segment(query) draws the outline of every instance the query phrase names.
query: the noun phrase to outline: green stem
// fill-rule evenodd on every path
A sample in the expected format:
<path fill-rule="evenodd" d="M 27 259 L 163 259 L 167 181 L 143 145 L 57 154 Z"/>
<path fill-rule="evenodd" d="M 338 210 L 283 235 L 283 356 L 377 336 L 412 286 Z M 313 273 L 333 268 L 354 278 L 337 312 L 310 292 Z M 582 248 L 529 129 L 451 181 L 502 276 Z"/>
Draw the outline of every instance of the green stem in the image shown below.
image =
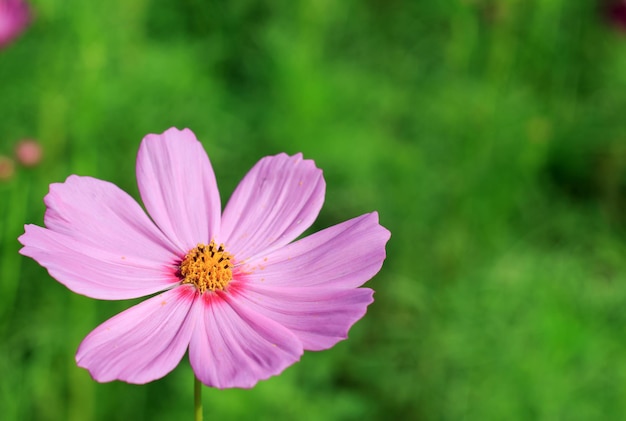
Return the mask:
<path fill-rule="evenodd" d="M 202 388 L 202 383 L 194 376 L 194 421 L 203 421 L 202 402 L 202 391 L 201 386 Z"/>

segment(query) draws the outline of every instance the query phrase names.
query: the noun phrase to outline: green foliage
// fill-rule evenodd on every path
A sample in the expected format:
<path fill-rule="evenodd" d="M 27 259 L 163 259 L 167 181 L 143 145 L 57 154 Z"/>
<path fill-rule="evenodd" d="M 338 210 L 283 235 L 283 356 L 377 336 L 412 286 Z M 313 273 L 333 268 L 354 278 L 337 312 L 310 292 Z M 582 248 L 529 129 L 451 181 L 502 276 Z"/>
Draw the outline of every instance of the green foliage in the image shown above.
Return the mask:
<path fill-rule="evenodd" d="M 302 152 L 325 170 L 327 201 L 314 230 L 375 209 L 392 234 L 384 270 L 368 284 L 378 292 L 367 316 L 352 329 L 351 338 L 329 351 L 305 354 L 300 363 L 251 390 L 204 390 L 207 419 L 327 420 L 402 419 L 438 420 L 619 419 L 626 411 L 626 310 L 626 195 L 626 37 L 604 21 L 598 2 L 462 0 L 447 2 L 395 0 L 288 2 L 251 1 L 224 2 L 147 0 L 96 2 L 33 0 L 36 17 L 31 29 L 0 54 L 0 155 L 11 155 L 16 141 L 27 136 L 39 140 L 46 156 L 36 169 L 18 167 L 14 178 L 0 182 L 0 416 L 5 420 L 164 420 L 192 418 L 192 371 L 185 361 L 167 378 L 142 386 L 96 383 L 74 363 L 74 350 L 91 328 L 135 302 L 100 302 L 72 294 L 34 262 L 17 254 L 24 223 L 42 223 L 47 186 L 74 173 L 110 180 L 138 198 L 134 175 L 135 154 L 142 136 L 174 126 L 192 128 L 208 150 L 225 200 L 249 167 L 265 154 Z"/>

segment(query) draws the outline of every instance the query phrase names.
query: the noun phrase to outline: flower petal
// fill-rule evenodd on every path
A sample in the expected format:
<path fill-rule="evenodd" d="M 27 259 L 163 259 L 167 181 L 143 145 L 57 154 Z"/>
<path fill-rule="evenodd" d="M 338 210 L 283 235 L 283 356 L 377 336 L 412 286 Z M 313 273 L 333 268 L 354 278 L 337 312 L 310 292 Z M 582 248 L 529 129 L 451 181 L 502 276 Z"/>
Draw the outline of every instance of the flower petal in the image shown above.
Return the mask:
<path fill-rule="evenodd" d="M 79 366 L 87 369 L 96 381 L 105 382 L 120 380 L 130 383 L 143 384 L 163 377 L 176 367 L 184 355 L 194 329 L 195 321 L 191 311 L 196 291 L 191 287 L 179 287 L 151 298 L 111 318 L 92 331 L 82 342 L 76 354 L 76 361 Z"/>
<path fill-rule="evenodd" d="M 330 348 L 338 342 L 347 338 L 347 333 L 353 324 L 365 315 L 368 305 L 373 302 L 373 292 L 370 288 L 337 289 L 313 287 L 305 288 L 273 287 L 266 285 L 251 284 L 242 289 L 241 296 L 246 300 L 245 305 L 252 310 L 287 327 L 302 341 L 304 349 L 317 351 Z"/>
<path fill-rule="evenodd" d="M 112 183 L 90 177 L 72 176 L 68 177 L 64 183 L 55 183 L 50 185 L 50 191 L 43 200 L 47 207 L 44 219 L 46 227 L 52 230 L 81 240 L 86 243 L 111 252 L 141 256 L 148 255 L 159 260 L 166 260 L 176 253 L 176 248 L 158 229 L 132 197 Z"/>
<path fill-rule="evenodd" d="M 110 300 L 135 298 L 155 293 L 168 288 L 180 281 L 176 275 L 176 267 L 147 257 L 145 258 L 99 249 L 79 239 L 34 225 L 25 225 L 25 233 L 18 239 L 24 246 L 19 253 L 32 258 L 48 270 L 51 276 L 74 292 L 93 298 Z"/>
<path fill-rule="evenodd" d="M 314 222 L 323 204 L 325 191 L 325 183 L 320 169 L 316 168 L 312 160 L 303 160 L 301 154 L 291 156 L 281 154 L 261 159 L 248 173 L 236 188 L 223 213 L 220 240 L 224 242 L 228 251 L 240 261 L 244 260 L 261 251 L 281 246 L 290 242 L 296 238 Z"/>
<path fill-rule="evenodd" d="M 25 233 L 18 239 L 24 246 L 20 253 L 34 259 L 49 270 L 50 274 L 73 291 L 95 298 L 110 299 L 133 298 L 162 290 L 178 281 L 173 268 L 178 258 L 173 245 L 156 227 L 137 203 L 127 194 L 111 183 L 88 177 L 69 176 L 65 183 L 51 184 L 49 194 L 44 198 L 47 208 L 44 220 L 48 229 L 30 225 L 25 226 Z"/>
<path fill-rule="evenodd" d="M 30 8 L 26 2 L 22 0 L 4 0 L 0 2 L 0 48 L 8 44 L 21 33 L 30 22 L 31 20 L 31 15 Z"/>
<path fill-rule="evenodd" d="M 390 232 L 378 224 L 378 214 L 374 212 L 360 216 L 318 232 L 265 255 L 260 255 L 240 267 L 240 271 L 246 273 L 249 280 L 279 286 L 309 287 L 318 285 L 346 289 L 360 286 L 375 275 L 380 269 L 385 258 L 385 245 L 390 237 Z"/>
<path fill-rule="evenodd" d="M 252 313 L 229 294 L 205 294 L 196 303 L 196 312 L 201 313 L 203 317 L 197 317 L 197 327 L 191 339 L 189 351 L 190 362 L 196 375 L 205 385 L 220 388 L 250 388 L 259 381 L 280 373 L 288 366 L 299 360 L 303 351 L 301 343 L 294 334 L 279 324 L 259 314 Z"/>
<path fill-rule="evenodd" d="M 172 128 L 159 135 L 151 134 L 144 137 L 139 150 L 137 160 L 137 178 L 140 194 L 148 212 L 162 231 L 185 253 L 200 243 L 208 243 L 219 235 L 221 204 L 214 173 L 208 157 L 202 145 L 189 129 L 180 130 Z"/>

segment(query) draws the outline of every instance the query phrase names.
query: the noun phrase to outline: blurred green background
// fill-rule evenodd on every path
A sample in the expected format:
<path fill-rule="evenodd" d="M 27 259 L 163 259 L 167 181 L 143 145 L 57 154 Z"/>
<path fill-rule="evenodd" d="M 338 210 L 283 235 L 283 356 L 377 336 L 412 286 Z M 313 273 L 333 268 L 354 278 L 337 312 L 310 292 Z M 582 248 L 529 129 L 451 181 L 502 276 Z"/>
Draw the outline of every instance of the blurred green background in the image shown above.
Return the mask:
<path fill-rule="evenodd" d="M 233 1 L 169 0 L 111 1 L 32 0 L 36 19 L 26 33 L 0 53 L 0 155 L 12 156 L 15 143 L 24 137 L 40 141 L 45 159 L 35 168 L 16 167 L 15 176 L 0 183 L 0 417 L 4 420 L 167 420 L 192 418 L 192 372 L 186 360 L 167 377 L 143 386 L 95 383 L 73 360 L 80 340 L 99 323 L 134 303 L 96 301 L 71 293 L 31 260 L 17 254 L 24 223 L 42 224 L 47 186 L 75 173 L 112 181 L 138 198 L 134 174 L 136 152 L 142 136 L 175 126 L 192 128 L 211 156 L 224 203 L 245 172 L 265 154 L 302 152 L 324 170 L 328 194 L 315 231 L 375 209 L 392 235 L 384 268 L 368 285 L 378 291 L 366 317 L 353 327 L 350 339 L 323 353 L 307 352 L 299 363 L 251 390 L 203 390 L 206 419 L 277 420 L 613 420 L 626 418 L 626 34 L 605 20 L 600 2 L 556 0 L 454 0 L 445 2 L 397 0 Z"/>

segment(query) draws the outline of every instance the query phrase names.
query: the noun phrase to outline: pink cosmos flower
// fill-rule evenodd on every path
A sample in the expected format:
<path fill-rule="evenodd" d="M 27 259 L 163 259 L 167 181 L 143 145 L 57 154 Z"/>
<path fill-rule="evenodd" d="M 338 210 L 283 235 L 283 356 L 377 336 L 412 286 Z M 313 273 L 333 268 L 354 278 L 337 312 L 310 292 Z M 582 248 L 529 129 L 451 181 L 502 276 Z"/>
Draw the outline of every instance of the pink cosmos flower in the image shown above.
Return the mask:
<path fill-rule="evenodd" d="M 16 144 L 15 150 L 15 154 L 18 162 L 27 167 L 33 167 L 39 164 L 41 160 L 43 154 L 41 145 L 37 141 L 30 139 L 23 139 Z"/>
<path fill-rule="evenodd" d="M 106 321 L 89 334 L 80 345 L 76 355 L 77 364 L 87 369 L 96 381 L 122 380 L 131 383 L 144 383 L 163 377 L 177 366 L 187 350 L 194 373 L 205 385 L 221 388 L 254 386 L 258 381 L 277 374 L 298 360 L 305 350 L 324 350 L 346 338 L 349 328 L 364 315 L 372 300 L 373 290 L 358 287 L 377 273 L 382 265 L 390 233 L 378 223 L 377 213 L 366 214 L 295 241 L 315 220 L 324 201 L 325 183 L 321 172 L 312 161 L 284 154 L 262 158 L 249 172 L 235 190 L 222 214 L 219 194 L 211 164 L 200 142 L 190 130 L 171 129 L 160 135 L 146 135 L 138 151 L 137 176 L 140 195 L 151 220 L 136 201 L 113 184 L 93 178 L 71 175 L 64 183 L 52 184 L 46 198 L 45 228 L 28 224 L 19 240 L 24 246 L 20 252 L 47 268 L 51 275 L 74 292 L 98 299 L 127 299 L 157 294 Z"/>
<path fill-rule="evenodd" d="M 615 0 L 613 1 L 608 1 L 605 9 L 608 20 L 618 29 L 626 32 L 626 0 Z"/>
<path fill-rule="evenodd" d="M 9 180 L 13 177 L 15 170 L 15 166 L 13 161 L 11 158 L 1 155 L 0 156 L 0 180 Z"/>
<path fill-rule="evenodd" d="M 31 16 L 28 4 L 22 0 L 0 0 L 0 47 L 3 47 L 8 44 L 22 32 L 30 22 Z"/>

